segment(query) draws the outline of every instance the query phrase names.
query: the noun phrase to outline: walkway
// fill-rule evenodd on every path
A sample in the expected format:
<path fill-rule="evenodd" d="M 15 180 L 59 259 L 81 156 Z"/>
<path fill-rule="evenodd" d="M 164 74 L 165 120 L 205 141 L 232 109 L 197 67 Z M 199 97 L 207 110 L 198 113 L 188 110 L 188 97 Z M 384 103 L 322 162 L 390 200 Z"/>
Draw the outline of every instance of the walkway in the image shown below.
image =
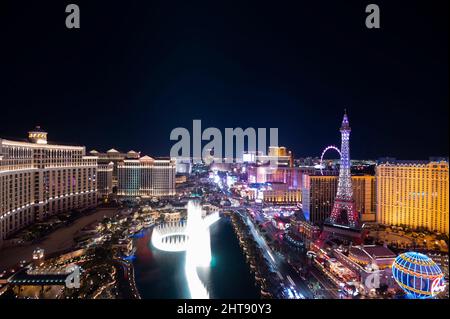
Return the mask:
<path fill-rule="evenodd" d="M 33 251 L 38 247 L 44 249 L 46 255 L 71 248 L 75 243 L 73 240 L 74 235 L 80 230 L 91 223 L 102 220 L 105 216 L 110 217 L 114 216 L 117 211 L 117 208 L 107 208 L 105 209 L 99 209 L 90 215 L 84 216 L 76 220 L 69 226 L 58 229 L 44 238 L 41 242 L 22 246 L 10 247 L 0 250 L 0 272 L 8 269 L 14 266 L 23 260 L 31 261 Z"/>

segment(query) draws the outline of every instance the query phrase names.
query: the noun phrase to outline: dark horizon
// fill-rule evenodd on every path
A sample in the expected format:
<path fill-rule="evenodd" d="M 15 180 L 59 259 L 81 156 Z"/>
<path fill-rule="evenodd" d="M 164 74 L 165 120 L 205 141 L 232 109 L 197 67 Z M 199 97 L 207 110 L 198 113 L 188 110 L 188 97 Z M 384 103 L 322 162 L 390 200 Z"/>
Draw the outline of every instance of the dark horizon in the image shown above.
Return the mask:
<path fill-rule="evenodd" d="M 369 30 L 364 26 L 366 2 L 354 1 L 281 2 L 276 5 L 258 2 L 239 3 L 223 2 L 175 3 L 131 1 L 120 5 L 102 1 L 62 1 L 31 2 L 3 1 L 0 5 L 0 33 L 3 40 L 0 102 L 2 114 L 0 138 L 25 138 L 28 131 L 39 125 L 49 133 L 49 140 L 86 146 L 87 150 L 106 151 L 112 147 L 124 152 L 134 150 L 150 156 L 167 156 L 174 142 L 169 140 L 171 129 L 185 127 L 192 132 L 192 120 L 201 118 L 203 128 L 216 127 L 222 130 L 226 127 L 279 127 L 279 144 L 292 150 L 296 158 L 320 156 L 324 146 L 341 144 L 339 129 L 344 109 L 348 112 L 352 133 L 350 142 L 352 159 L 376 159 L 382 157 L 417 160 L 449 156 L 448 107 L 448 1 L 436 1 L 425 7 L 421 1 L 376 1 L 381 11 L 381 30 Z M 65 6 L 70 3 L 79 4 L 81 12 L 81 30 L 65 29 Z"/>

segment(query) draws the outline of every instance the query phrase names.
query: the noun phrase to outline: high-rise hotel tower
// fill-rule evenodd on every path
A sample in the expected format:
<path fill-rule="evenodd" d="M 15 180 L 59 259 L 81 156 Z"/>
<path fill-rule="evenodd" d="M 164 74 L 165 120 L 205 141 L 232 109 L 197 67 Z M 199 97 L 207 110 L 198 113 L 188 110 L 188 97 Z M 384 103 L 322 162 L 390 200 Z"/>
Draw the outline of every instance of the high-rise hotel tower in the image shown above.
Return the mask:
<path fill-rule="evenodd" d="M 427 162 L 411 161 L 397 161 L 394 160 L 381 163 L 376 167 L 377 211 L 377 221 L 382 224 L 393 225 L 397 226 L 402 225 L 412 228 L 422 228 L 442 233 L 449 234 L 449 165 L 447 161 L 431 161 Z"/>
<path fill-rule="evenodd" d="M 47 139 L 47 133 L 38 127 L 28 134 L 28 141 L 15 141 L 0 139 L 0 246 L 3 239 L 37 220 L 42 220 L 56 213 L 76 209 L 82 209 L 95 206 L 97 201 L 97 188 L 96 181 L 97 157 L 85 156 L 85 147 L 48 144 Z"/>
<path fill-rule="evenodd" d="M 142 198 L 172 196 L 176 194 L 175 187 L 176 161 L 171 159 L 155 159 L 148 156 L 143 156 L 143 157 L 132 159 L 126 159 L 122 162 L 118 164 L 118 195 L 124 197 L 144 197 Z"/>
<path fill-rule="evenodd" d="M 303 174 L 302 199 L 302 209 L 305 216 L 310 223 L 318 225 L 322 225 L 330 216 L 336 197 L 338 186 L 338 176 L 332 175 L 321 175 Z M 361 222 L 375 222 L 376 203 L 375 198 L 375 177 L 372 175 L 355 175 L 351 177 L 354 202 L 354 207 L 357 213 Z"/>

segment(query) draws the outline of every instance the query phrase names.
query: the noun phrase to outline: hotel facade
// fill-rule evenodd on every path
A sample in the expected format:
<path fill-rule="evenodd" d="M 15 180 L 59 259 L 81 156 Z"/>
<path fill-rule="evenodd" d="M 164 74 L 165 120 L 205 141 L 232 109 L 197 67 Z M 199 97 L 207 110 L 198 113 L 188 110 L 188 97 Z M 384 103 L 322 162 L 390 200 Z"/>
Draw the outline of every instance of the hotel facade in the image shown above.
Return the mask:
<path fill-rule="evenodd" d="M 176 176 L 176 161 L 171 159 L 154 159 L 148 156 L 144 156 L 137 159 L 126 159 L 118 164 L 118 196 L 127 197 L 140 197 L 144 198 L 172 196 L 176 193 L 175 188 Z"/>
<path fill-rule="evenodd" d="M 332 175 L 310 175 L 306 174 L 303 176 L 302 195 L 302 208 L 307 220 L 313 224 L 318 225 L 322 225 L 325 220 L 330 216 L 334 201 L 336 196 L 338 183 L 338 176 Z M 376 219 L 375 215 L 376 209 L 376 204 L 375 177 L 372 175 L 352 175 L 353 196 L 355 201 L 355 207 L 360 216 L 361 222 L 374 222 Z"/>
<path fill-rule="evenodd" d="M 97 184 L 98 194 L 100 198 L 106 198 L 113 193 L 113 178 L 114 164 L 115 163 L 111 162 L 107 164 L 102 163 L 98 163 L 97 170 Z"/>
<path fill-rule="evenodd" d="M 406 226 L 414 229 L 421 228 L 442 233 L 449 234 L 449 167 L 448 162 L 444 161 L 417 162 L 405 161 L 393 161 L 379 164 L 376 169 L 377 189 L 377 221 L 382 224 L 399 226 L 400 225 Z"/>
<path fill-rule="evenodd" d="M 98 159 L 98 165 L 105 169 L 108 167 L 109 172 L 109 164 L 111 163 L 113 164 L 112 179 L 112 186 L 117 188 L 118 182 L 118 172 L 117 168 L 119 164 L 128 157 L 131 156 L 139 157 L 139 154 L 133 151 L 127 153 L 123 153 L 113 148 L 105 152 L 99 152 L 96 150 L 92 150 L 88 153 L 92 156 L 96 156 Z M 111 194 L 113 192 L 112 187 L 110 190 Z"/>
<path fill-rule="evenodd" d="M 47 133 L 38 127 L 29 133 L 27 142 L 0 139 L 0 246 L 5 238 L 36 221 L 44 220 L 57 213 L 74 209 L 83 209 L 97 206 L 97 201 L 97 157 L 86 156 L 85 146 L 70 146 L 51 144 L 47 144 Z"/>

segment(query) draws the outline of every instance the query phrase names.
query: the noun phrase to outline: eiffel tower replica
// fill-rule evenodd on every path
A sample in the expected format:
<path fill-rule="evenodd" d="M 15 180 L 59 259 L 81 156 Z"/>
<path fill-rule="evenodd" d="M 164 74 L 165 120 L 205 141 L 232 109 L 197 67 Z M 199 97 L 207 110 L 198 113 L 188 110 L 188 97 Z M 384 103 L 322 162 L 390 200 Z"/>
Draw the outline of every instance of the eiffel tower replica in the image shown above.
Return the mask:
<path fill-rule="evenodd" d="M 351 130 L 346 110 L 344 113 L 342 124 L 340 129 L 341 135 L 341 156 L 337 192 L 330 217 L 325 221 L 323 231 L 321 237 L 324 240 L 331 237 L 336 237 L 347 241 L 351 241 L 357 243 L 361 242 L 361 230 L 359 226 L 358 213 L 355 207 L 355 202 L 353 196 L 353 189 L 351 176 L 350 148 L 349 143 Z"/>

